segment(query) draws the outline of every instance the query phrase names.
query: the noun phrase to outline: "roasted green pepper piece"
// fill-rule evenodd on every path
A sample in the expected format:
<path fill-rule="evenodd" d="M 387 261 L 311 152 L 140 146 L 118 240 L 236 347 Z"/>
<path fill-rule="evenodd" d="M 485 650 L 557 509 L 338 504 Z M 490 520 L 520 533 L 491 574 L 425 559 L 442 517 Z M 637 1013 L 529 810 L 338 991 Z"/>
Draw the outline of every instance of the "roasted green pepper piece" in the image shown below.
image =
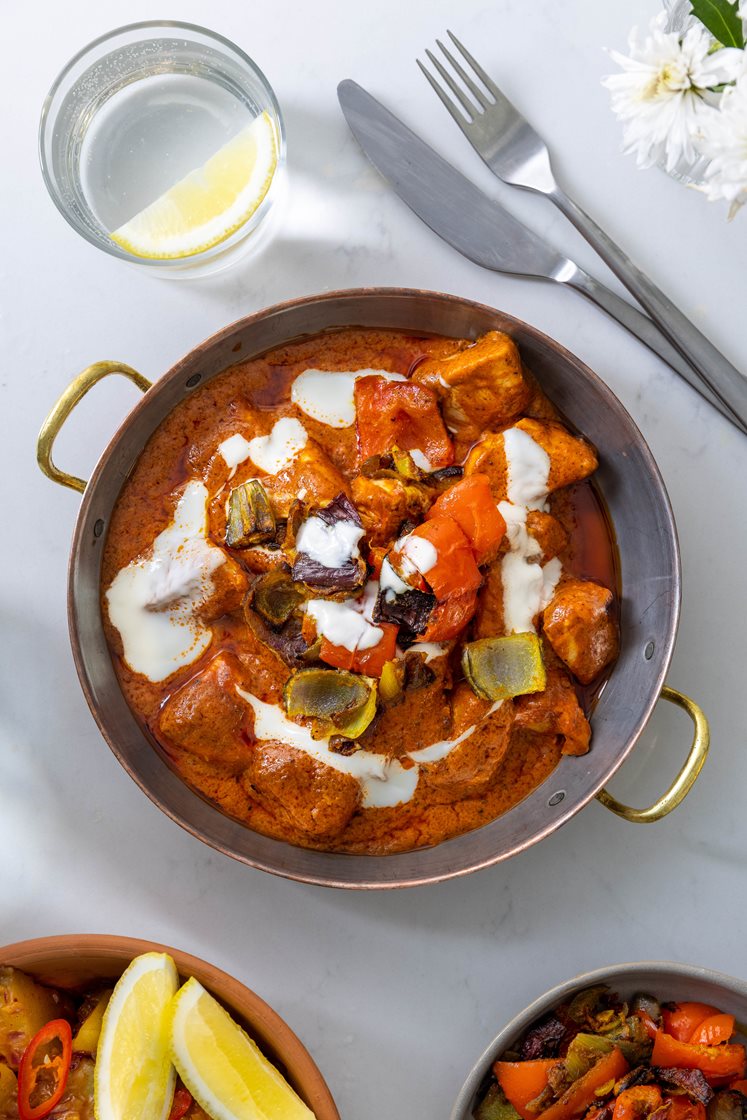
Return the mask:
<path fill-rule="evenodd" d="M 306 598 L 305 592 L 291 578 L 286 572 L 275 570 L 262 575 L 253 586 L 252 606 L 269 624 L 275 627 L 282 626 L 294 611 Z"/>
<path fill-rule="evenodd" d="M 242 549 L 273 538 L 276 531 L 276 524 L 266 491 L 259 480 L 251 479 L 232 490 L 229 497 L 225 544 L 231 548 Z"/>
<path fill-rule="evenodd" d="M 394 446 L 391 450 L 392 459 L 395 471 L 404 478 L 413 481 L 421 481 L 426 477 L 426 473 L 416 465 L 410 452 L 406 451 Z"/>
<path fill-rule="evenodd" d="M 404 692 L 405 670 L 404 661 L 400 659 L 394 659 L 384 664 L 379 682 L 379 695 L 386 706 L 392 706 L 401 700 Z"/>
<path fill-rule="evenodd" d="M 545 690 L 546 676 L 539 638 L 532 633 L 520 633 L 501 637 L 483 639 L 465 644 L 462 656 L 462 667 L 466 677 L 474 692 L 480 697 L 494 701 Z"/>
<path fill-rule="evenodd" d="M 289 679 L 284 688 L 283 697 L 287 714 L 292 717 L 298 715 L 313 718 L 320 736 L 335 734 L 350 739 L 358 738 L 372 721 L 376 712 L 377 684 L 373 679 L 344 670 L 309 668 L 297 671 Z"/>
<path fill-rule="evenodd" d="M 473 1113 L 474 1120 L 519 1120 L 519 1115 L 516 1110 L 508 1101 L 499 1084 L 494 1081 Z"/>
<path fill-rule="evenodd" d="M 574 998 L 569 1005 L 567 1014 L 572 1021 L 579 1024 L 594 1024 L 596 1014 L 603 996 L 607 994 L 609 989 L 605 984 L 581 990 Z"/>

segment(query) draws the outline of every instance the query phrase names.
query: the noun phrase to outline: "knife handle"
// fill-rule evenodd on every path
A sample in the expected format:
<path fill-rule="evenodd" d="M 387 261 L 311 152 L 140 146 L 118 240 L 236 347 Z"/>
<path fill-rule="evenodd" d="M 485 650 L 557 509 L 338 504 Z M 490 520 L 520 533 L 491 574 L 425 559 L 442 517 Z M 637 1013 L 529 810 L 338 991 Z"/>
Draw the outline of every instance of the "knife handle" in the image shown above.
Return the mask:
<path fill-rule="evenodd" d="M 672 344 L 693 370 L 736 420 L 743 431 L 747 420 L 747 380 L 656 286 L 633 263 L 618 245 L 570 198 L 556 185 L 547 195 L 580 232 L 651 317 L 668 341 Z"/>
<path fill-rule="evenodd" d="M 572 272 L 564 273 L 558 280 L 579 292 L 600 307 L 665 361 L 697 392 L 740 430 L 743 434 L 747 434 L 747 429 L 695 373 L 691 366 L 660 332 L 655 323 L 641 312 L 576 266 Z"/>

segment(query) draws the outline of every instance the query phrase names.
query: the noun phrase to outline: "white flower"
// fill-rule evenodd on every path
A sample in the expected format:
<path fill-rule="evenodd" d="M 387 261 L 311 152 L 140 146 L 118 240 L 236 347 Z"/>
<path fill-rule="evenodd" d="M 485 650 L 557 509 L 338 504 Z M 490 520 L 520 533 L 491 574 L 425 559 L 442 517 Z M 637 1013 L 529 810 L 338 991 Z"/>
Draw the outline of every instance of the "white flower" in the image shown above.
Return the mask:
<path fill-rule="evenodd" d="M 702 151 L 712 159 L 706 171 L 706 181 L 703 189 L 710 200 L 726 199 L 731 203 L 729 218 L 733 217 L 742 204 L 747 203 L 747 62 L 735 85 L 723 92 L 718 112 L 711 119 L 707 132 L 700 144 Z"/>
<path fill-rule="evenodd" d="M 630 56 L 610 51 L 611 57 L 623 68 L 623 73 L 609 76 L 603 82 L 612 92 L 612 108 L 624 124 L 624 151 L 635 153 L 639 167 L 646 167 L 665 159 L 667 170 L 671 170 L 682 157 L 693 162 L 697 157 L 694 141 L 704 128 L 706 120 L 715 110 L 704 97 L 705 92 L 734 79 L 744 58 L 743 52 L 733 48 L 725 48 L 712 51 L 714 40 L 700 23 L 693 24 L 682 36 L 679 32 L 665 32 L 666 13 L 662 12 L 651 23 L 648 35 L 642 41 L 634 28 L 629 39 Z"/>

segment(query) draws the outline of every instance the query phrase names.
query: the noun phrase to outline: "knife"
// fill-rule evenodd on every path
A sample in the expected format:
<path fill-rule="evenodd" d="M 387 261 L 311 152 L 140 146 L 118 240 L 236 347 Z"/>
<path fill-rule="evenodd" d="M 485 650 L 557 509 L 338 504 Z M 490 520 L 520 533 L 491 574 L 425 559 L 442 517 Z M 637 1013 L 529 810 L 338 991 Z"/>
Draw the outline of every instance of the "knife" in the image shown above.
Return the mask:
<path fill-rule="evenodd" d="M 472 261 L 494 271 L 557 282 L 576 290 L 603 309 L 672 367 L 689 385 L 746 435 L 747 430 L 699 379 L 690 366 L 660 332 L 652 320 L 619 297 L 541 239 L 436 152 L 356 82 L 346 78 L 338 86 L 338 98 L 347 123 L 370 162 L 390 183 L 398 195 L 435 233 Z"/>

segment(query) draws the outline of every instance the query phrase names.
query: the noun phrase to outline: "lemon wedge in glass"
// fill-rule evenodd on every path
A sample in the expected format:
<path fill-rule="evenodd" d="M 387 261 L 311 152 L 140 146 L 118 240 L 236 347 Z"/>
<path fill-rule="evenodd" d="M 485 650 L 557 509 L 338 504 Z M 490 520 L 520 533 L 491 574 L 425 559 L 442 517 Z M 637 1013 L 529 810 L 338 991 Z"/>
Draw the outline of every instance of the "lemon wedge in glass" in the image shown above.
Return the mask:
<path fill-rule="evenodd" d="M 178 975 L 173 959 L 167 954 L 151 952 L 135 958 L 117 982 L 105 1012 L 98 1045 L 94 1079 L 94 1113 L 97 1120 L 164 1120 L 168 1115 L 173 1101 L 175 1077 L 169 1054 L 169 1008 L 178 986 Z"/>
<path fill-rule="evenodd" d="M 265 111 L 215 153 L 203 166 L 191 172 L 134 217 L 111 234 L 113 240 L 133 256 L 154 259 L 177 259 L 191 256 L 219 244 L 245 223 L 260 205 L 270 186 L 277 164 L 277 146 L 274 125 Z"/>
<path fill-rule="evenodd" d="M 314 1120 L 313 1114 L 292 1089 L 281 1074 L 261 1052 L 253 1040 L 236 1024 L 228 1013 L 202 986 L 196 979 L 192 978 L 177 993 L 171 1008 L 171 1057 L 184 1084 L 195 1099 L 213 1120 Z"/>

